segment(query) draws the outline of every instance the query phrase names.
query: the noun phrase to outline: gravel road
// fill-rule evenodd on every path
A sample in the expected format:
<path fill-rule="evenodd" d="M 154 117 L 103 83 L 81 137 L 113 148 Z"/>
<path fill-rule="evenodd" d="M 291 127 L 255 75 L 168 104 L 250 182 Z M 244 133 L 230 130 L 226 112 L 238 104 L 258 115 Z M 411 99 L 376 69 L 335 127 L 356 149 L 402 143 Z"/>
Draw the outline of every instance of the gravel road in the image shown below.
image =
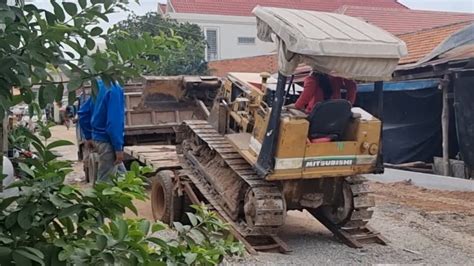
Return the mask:
<path fill-rule="evenodd" d="M 371 187 L 375 192 L 376 204 L 374 216 L 369 224 L 384 235 L 390 242 L 387 247 L 375 244 L 359 249 L 352 249 L 342 244 L 335 239 L 332 234 L 306 212 L 291 211 L 288 215 L 287 224 L 282 228 L 280 236 L 289 246 L 292 250 L 290 254 L 262 253 L 257 256 L 249 256 L 229 259 L 228 265 L 316 265 L 320 264 L 341 265 L 368 264 L 431 264 L 474 265 L 474 192 L 444 192 L 419 188 L 408 183 L 383 184 L 379 183 L 371 183 Z M 66 139 L 74 141 L 74 129 L 67 131 L 63 125 L 52 128 L 53 139 Z M 84 187 L 83 179 L 82 164 L 77 162 L 69 179 L 72 183 L 79 183 Z M 140 217 L 152 220 L 149 202 L 136 202 Z M 76 160 L 76 148 L 69 147 L 57 149 L 65 159 Z"/>

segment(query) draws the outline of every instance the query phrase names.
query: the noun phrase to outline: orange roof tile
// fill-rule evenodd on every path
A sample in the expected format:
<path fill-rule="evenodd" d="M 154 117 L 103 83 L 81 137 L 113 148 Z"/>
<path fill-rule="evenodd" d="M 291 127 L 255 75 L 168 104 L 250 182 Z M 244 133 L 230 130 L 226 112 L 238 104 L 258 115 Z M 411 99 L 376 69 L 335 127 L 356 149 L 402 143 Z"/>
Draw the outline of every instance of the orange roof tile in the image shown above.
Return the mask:
<path fill-rule="evenodd" d="M 258 5 L 272 7 L 291 8 L 296 9 L 322 11 L 331 12 L 344 5 L 365 6 L 376 6 L 392 8 L 408 8 L 396 0 L 169 0 L 176 13 L 186 13 L 209 14 L 219 15 L 240 16 L 252 16 L 251 11 Z"/>
<path fill-rule="evenodd" d="M 399 35 L 397 36 L 401 39 L 406 43 L 408 50 L 408 55 L 400 60 L 400 64 L 412 63 L 416 62 L 427 55 L 443 41 L 452 34 L 457 31 L 463 28 L 472 23 L 474 23 L 471 21 L 466 22 L 456 23 L 410 33 Z"/>
<path fill-rule="evenodd" d="M 225 77 L 229 72 L 250 72 L 255 73 L 266 72 L 273 73 L 277 72 L 278 68 L 277 54 L 271 54 L 267 55 L 249 57 L 233 59 L 227 59 L 209 62 L 209 67 L 211 74 L 217 76 L 221 77 Z"/>
<path fill-rule="evenodd" d="M 445 12 L 416 10 L 393 8 L 358 6 L 343 6 L 334 12 L 361 18 L 368 22 L 380 27 L 396 35 L 412 32 L 455 23 L 469 21 L 474 21 L 474 13 Z"/>

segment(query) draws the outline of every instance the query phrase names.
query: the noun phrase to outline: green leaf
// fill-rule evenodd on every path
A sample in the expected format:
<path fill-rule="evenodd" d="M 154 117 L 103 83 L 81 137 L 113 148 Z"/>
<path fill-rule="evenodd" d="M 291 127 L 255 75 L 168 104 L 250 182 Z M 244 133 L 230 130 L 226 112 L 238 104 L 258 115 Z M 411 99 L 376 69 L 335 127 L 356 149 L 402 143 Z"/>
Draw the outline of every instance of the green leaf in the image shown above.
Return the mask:
<path fill-rule="evenodd" d="M 108 252 L 105 252 L 101 253 L 101 256 L 104 260 L 107 266 L 108 265 L 114 265 L 115 261 L 114 256 Z"/>
<path fill-rule="evenodd" d="M 83 82 L 83 80 L 81 79 L 72 79 L 68 82 L 67 87 L 69 92 L 75 91 L 76 90 L 80 87 L 82 86 Z"/>
<path fill-rule="evenodd" d="M 29 259 L 23 256 L 22 255 L 15 252 L 12 252 L 12 257 L 15 263 L 14 265 L 28 266 L 32 266 L 33 265 L 32 260 Z"/>
<path fill-rule="evenodd" d="M 85 65 L 89 70 L 90 68 L 91 73 L 95 73 L 96 71 L 94 67 L 95 67 L 95 61 L 92 57 L 88 56 L 84 56 L 83 59 Z"/>
<path fill-rule="evenodd" d="M 25 230 L 29 230 L 32 226 L 33 218 L 35 210 L 35 209 L 34 205 L 29 205 L 22 209 L 21 209 L 19 213 L 18 212 L 17 222 L 21 228 Z"/>
<path fill-rule="evenodd" d="M 197 254 L 193 253 L 184 253 L 185 261 L 186 264 L 190 265 L 196 260 L 197 256 Z"/>
<path fill-rule="evenodd" d="M 82 212 L 83 206 L 81 205 L 74 205 L 69 207 L 68 207 L 62 210 L 58 213 L 58 218 L 60 219 L 68 217 L 72 215 L 80 212 L 81 210 Z"/>
<path fill-rule="evenodd" d="M 50 25 L 54 25 L 56 22 L 56 16 L 52 13 L 48 11 L 45 11 L 45 14 L 47 22 Z"/>
<path fill-rule="evenodd" d="M 68 185 L 64 186 L 63 186 L 60 191 L 61 194 L 65 195 L 69 195 L 73 193 L 74 192 L 74 188 L 73 188 L 70 186 L 66 186 Z"/>
<path fill-rule="evenodd" d="M 86 38 L 86 43 L 85 41 L 86 46 L 89 50 L 93 50 L 95 47 L 95 41 L 91 38 Z"/>
<path fill-rule="evenodd" d="M 123 240 L 127 234 L 128 232 L 128 225 L 125 221 L 120 219 L 120 220 L 117 221 L 118 225 L 118 238 L 121 240 Z"/>
<path fill-rule="evenodd" d="M 101 235 L 96 235 L 96 245 L 97 249 L 101 250 L 100 251 L 104 250 L 107 245 L 107 238 L 105 236 Z"/>
<path fill-rule="evenodd" d="M 9 255 L 12 251 L 13 250 L 7 247 L 0 246 L 0 257 L 5 257 Z"/>
<path fill-rule="evenodd" d="M 50 83 L 45 86 L 41 86 L 39 90 L 39 97 L 38 95 L 39 104 L 42 109 L 45 108 L 46 104 L 51 103 L 54 101 L 56 92 L 56 88 L 54 85 Z"/>
<path fill-rule="evenodd" d="M 21 94 L 25 103 L 28 104 L 30 104 L 32 102 L 33 98 L 33 94 L 31 90 L 32 89 L 22 89 L 21 92 Z"/>
<path fill-rule="evenodd" d="M 82 9 L 85 9 L 87 6 L 87 0 L 79 0 L 79 4 Z"/>
<path fill-rule="evenodd" d="M 47 148 L 48 150 L 63 146 L 75 145 L 71 141 L 65 140 L 58 140 L 53 142 L 52 142 L 46 146 L 46 150 Z"/>
<path fill-rule="evenodd" d="M 28 252 L 29 252 L 42 259 L 44 258 L 44 255 L 40 250 L 33 248 L 25 246 L 21 246 L 23 247 L 20 247 L 20 249 L 23 249 L 27 251 Z"/>
<path fill-rule="evenodd" d="M 35 146 L 35 148 L 36 148 L 38 152 L 43 152 L 45 147 L 44 146 L 41 140 L 35 135 L 28 130 L 23 133 L 25 136 L 33 141 L 33 143 L 35 143 L 39 145 L 40 150 L 37 149 L 38 147 Z"/>
<path fill-rule="evenodd" d="M 154 237 L 150 237 L 146 239 L 148 240 L 147 241 L 155 244 L 161 247 L 167 247 L 168 245 L 169 244 L 165 241 L 161 239 Z"/>
<path fill-rule="evenodd" d="M 178 231 L 179 233 L 183 233 L 185 230 L 183 226 L 180 222 L 173 222 L 173 225 L 177 232 Z"/>
<path fill-rule="evenodd" d="M 43 86 L 40 86 L 38 93 L 38 102 L 41 108 L 44 108 L 46 106 L 46 102 L 44 100 L 44 94 L 45 86 L 41 85 Z"/>
<path fill-rule="evenodd" d="M 113 188 L 107 188 L 103 190 L 102 193 L 104 195 L 114 195 L 117 193 L 111 189 Z"/>
<path fill-rule="evenodd" d="M 12 239 L 0 236 L 0 242 L 1 242 L 7 245 L 12 243 L 15 241 Z M 1 250 L 0 252 L 0 257 L 2 257 Z M 1 249 L 1 245 L 0 247 Z"/>
<path fill-rule="evenodd" d="M 140 220 L 139 227 L 140 229 L 143 234 L 146 235 L 149 233 L 150 227 L 150 222 L 146 220 L 142 220 L 141 222 Z"/>
<path fill-rule="evenodd" d="M 67 13 L 71 16 L 75 16 L 77 14 L 78 10 L 76 4 L 69 2 L 63 2 L 63 6 Z"/>
<path fill-rule="evenodd" d="M 196 226 L 198 223 L 198 221 L 196 217 L 193 213 L 189 213 L 189 212 L 185 214 L 188 216 L 188 217 L 192 225 L 192 226 Z"/>
<path fill-rule="evenodd" d="M 109 61 L 106 59 L 99 57 L 97 57 L 93 59 L 95 59 L 95 63 L 94 68 L 96 72 L 105 72 L 107 69 L 109 65 Z"/>
<path fill-rule="evenodd" d="M 194 240 L 197 244 L 202 244 L 205 239 L 206 239 L 203 233 L 197 229 L 195 228 L 194 228 L 190 230 L 190 234 Z"/>
<path fill-rule="evenodd" d="M 52 4 L 54 9 L 54 13 L 57 19 L 62 22 L 65 20 L 65 15 L 63 10 L 59 4 L 58 4 L 56 0 L 50 0 L 51 4 Z"/>
<path fill-rule="evenodd" d="M 71 234 L 75 231 L 75 228 L 73 223 L 70 217 L 65 217 L 61 219 L 60 220 L 62 224 L 63 222 L 63 226 L 64 224 L 66 228 L 68 233 Z"/>
<path fill-rule="evenodd" d="M 35 173 L 34 172 L 30 167 L 23 163 L 20 163 L 18 164 L 21 170 L 27 174 L 32 177 L 35 177 Z"/>
<path fill-rule="evenodd" d="M 19 197 L 20 196 L 13 196 L 15 197 L 4 198 L 1 200 L 0 205 L 0 211 L 2 211 L 9 207 L 11 204 L 12 203 L 16 201 Z"/>
<path fill-rule="evenodd" d="M 41 265 L 45 265 L 42 259 L 34 254 L 33 254 L 22 249 L 18 249 L 13 252 L 14 259 L 16 254 L 20 256 L 28 259 L 29 260 L 34 261 L 40 264 Z M 21 265 L 23 264 L 19 264 L 17 265 Z"/>
<path fill-rule="evenodd" d="M 97 26 L 98 27 L 94 27 L 90 32 L 90 35 L 93 36 L 97 36 L 101 34 L 102 34 L 103 30 L 101 27 Z"/>
<path fill-rule="evenodd" d="M 64 86 L 61 82 L 60 85 L 59 83 L 56 89 L 56 93 L 54 101 L 55 100 L 57 102 L 61 102 L 63 97 L 64 91 Z"/>
<path fill-rule="evenodd" d="M 164 230 L 168 227 L 167 226 L 161 222 L 157 222 L 152 225 L 152 231 L 153 233 Z"/>

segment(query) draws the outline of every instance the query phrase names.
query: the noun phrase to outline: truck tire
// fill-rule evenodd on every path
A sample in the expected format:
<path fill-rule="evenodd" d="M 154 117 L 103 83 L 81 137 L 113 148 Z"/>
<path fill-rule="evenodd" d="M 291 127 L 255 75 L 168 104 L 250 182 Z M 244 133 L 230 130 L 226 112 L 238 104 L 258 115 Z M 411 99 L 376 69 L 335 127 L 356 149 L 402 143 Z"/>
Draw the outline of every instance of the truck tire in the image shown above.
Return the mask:
<path fill-rule="evenodd" d="M 173 171 L 165 170 L 157 173 L 152 179 L 152 188 L 151 197 L 152 213 L 155 220 L 159 220 L 171 226 L 174 221 L 178 221 L 182 218 L 182 213 L 183 197 L 178 196 L 176 191 L 174 189 L 173 179 L 174 175 Z"/>

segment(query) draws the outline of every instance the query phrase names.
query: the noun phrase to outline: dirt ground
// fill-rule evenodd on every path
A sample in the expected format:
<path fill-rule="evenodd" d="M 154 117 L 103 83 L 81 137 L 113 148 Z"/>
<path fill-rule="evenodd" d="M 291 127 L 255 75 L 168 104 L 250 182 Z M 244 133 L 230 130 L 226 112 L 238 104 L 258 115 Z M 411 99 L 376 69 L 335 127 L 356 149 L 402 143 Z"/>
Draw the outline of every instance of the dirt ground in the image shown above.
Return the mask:
<path fill-rule="evenodd" d="M 321 264 L 342 265 L 365 264 L 445 264 L 474 265 L 474 192 L 451 192 L 426 189 L 414 186 L 408 182 L 386 184 L 371 182 L 371 187 L 375 193 L 376 201 L 374 216 L 369 224 L 384 235 L 391 242 L 386 246 L 376 245 L 369 245 L 361 249 L 352 249 L 342 244 L 326 229 L 307 212 L 289 211 L 286 224 L 281 230 L 280 236 L 289 246 L 293 251 L 289 254 L 262 253 L 257 256 L 247 256 L 243 258 L 231 258 L 227 264 L 268 265 L 310 265 Z M 77 162 L 77 150 L 71 147 L 57 149 L 67 159 L 75 161 L 74 172 L 68 177 L 68 181 L 82 187 L 86 186 L 81 162 Z M 57 126 L 52 129 L 54 139 L 62 139 L 75 140 L 75 131 L 73 127 L 69 131 L 63 126 Z M 135 202 L 139 213 L 138 217 L 152 220 L 150 201 L 145 202 Z M 127 213 L 128 217 L 135 217 L 135 214 Z"/>

